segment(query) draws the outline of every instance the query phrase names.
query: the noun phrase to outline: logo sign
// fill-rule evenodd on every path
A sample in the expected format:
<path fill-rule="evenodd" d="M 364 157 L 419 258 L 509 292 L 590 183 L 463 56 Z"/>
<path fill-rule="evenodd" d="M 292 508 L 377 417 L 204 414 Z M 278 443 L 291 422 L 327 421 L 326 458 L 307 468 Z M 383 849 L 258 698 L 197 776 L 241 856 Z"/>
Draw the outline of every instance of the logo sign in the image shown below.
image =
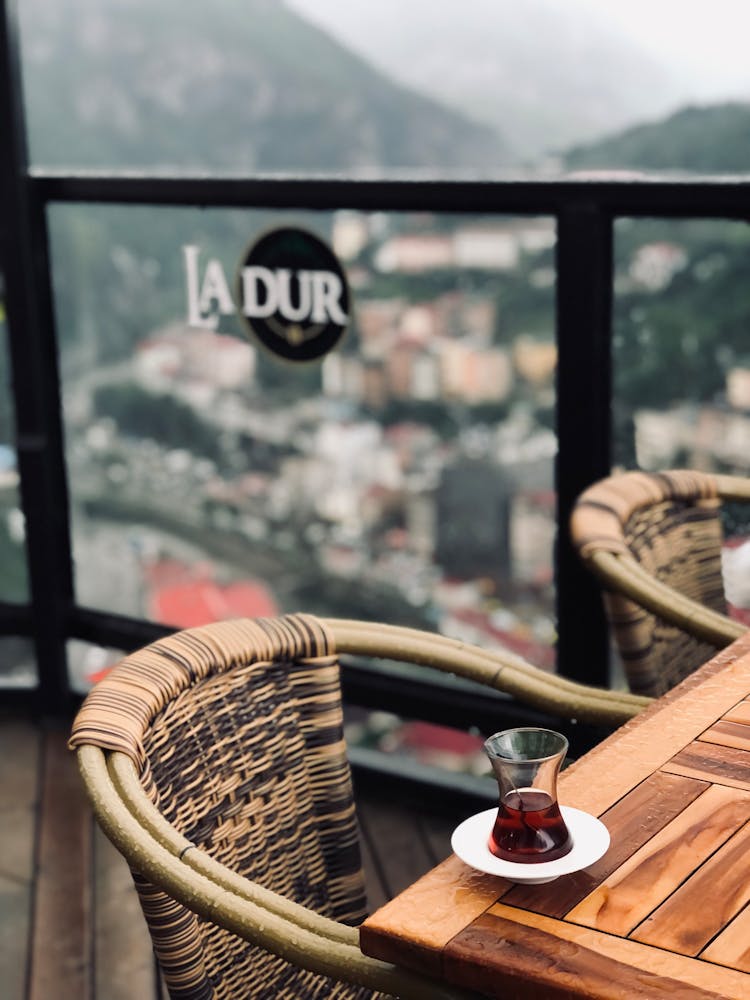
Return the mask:
<path fill-rule="evenodd" d="M 273 230 L 263 236 L 247 250 L 238 270 L 236 284 L 236 299 L 241 318 L 261 343 L 274 354 L 293 361 L 308 361 L 320 358 L 338 344 L 348 327 L 350 299 L 346 277 L 336 257 L 325 243 L 308 231 L 287 227 Z"/>

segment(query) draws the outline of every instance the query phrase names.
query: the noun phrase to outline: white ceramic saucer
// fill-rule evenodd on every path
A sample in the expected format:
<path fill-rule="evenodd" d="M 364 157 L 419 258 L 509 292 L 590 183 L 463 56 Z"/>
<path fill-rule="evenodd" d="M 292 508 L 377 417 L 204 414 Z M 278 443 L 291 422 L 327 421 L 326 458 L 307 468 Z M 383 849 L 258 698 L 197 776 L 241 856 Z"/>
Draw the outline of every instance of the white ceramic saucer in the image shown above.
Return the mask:
<path fill-rule="evenodd" d="M 541 884 L 586 868 L 602 857 L 609 847 L 610 839 L 609 831 L 598 818 L 572 807 L 561 806 L 561 811 L 573 841 L 573 847 L 567 855 L 554 861 L 534 863 L 514 863 L 495 857 L 490 851 L 487 844 L 497 813 L 497 806 L 476 814 L 463 821 L 453 832 L 451 842 L 454 853 L 467 864 L 483 872 L 503 877 L 518 883 Z"/>

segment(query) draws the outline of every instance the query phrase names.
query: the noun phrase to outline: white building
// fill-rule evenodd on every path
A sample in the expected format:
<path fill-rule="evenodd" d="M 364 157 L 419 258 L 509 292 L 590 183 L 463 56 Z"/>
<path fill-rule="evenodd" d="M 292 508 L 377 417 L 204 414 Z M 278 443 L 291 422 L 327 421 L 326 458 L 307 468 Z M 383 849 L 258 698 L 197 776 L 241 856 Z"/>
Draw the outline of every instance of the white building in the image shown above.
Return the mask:
<path fill-rule="evenodd" d="M 159 331 L 139 345 L 135 361 L 136 376 L 148 385 L 168 388 L 170 382 L 187 382 L 200 383 L 213 389 L 236 389 L 253 382 L 256 368 L 256 350 L 247 340 L 205 329 L 196 329 L 179 324 L 175 324 Z"/>

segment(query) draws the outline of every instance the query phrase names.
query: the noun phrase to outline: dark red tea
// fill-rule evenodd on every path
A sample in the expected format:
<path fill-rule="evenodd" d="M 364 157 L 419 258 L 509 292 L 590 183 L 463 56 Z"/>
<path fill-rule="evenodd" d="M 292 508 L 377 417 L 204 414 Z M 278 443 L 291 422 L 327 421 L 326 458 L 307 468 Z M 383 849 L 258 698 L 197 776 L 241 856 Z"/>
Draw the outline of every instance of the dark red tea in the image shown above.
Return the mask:
<path fill-rule="evenodd" d="M 501 802 L 488 845 L 492 854 L 501 859 L 521 863 L 528 863 L 554 860 L 567 854 L 572 849 L 572 841 L 558 806 L 546 791 L 532 789 L 522 789 L 509 792 Z"/>

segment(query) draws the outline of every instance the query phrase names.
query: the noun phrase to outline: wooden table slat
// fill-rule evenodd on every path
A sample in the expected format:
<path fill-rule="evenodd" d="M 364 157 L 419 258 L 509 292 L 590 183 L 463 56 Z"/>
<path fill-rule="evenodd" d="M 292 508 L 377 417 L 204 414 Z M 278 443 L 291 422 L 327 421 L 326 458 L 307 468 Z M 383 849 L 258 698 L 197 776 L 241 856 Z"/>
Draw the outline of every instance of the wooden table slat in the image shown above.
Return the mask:
<path fill-rule="evenodd" d="M 516 1000 L 637 1000 L 671 996 L 683 1000 L 749 1000 L 750 992 L 750 632 L 560 775 L 560 801 L 603 818 L 611 834 L 611 850 L 587 870 L 542 886 L 520 886 L 473 871 L 453 856 L 372 916 L 361 928 L 362 950 L 377 957 L 421 969 L 491 997 L 512 997 Z"/>
<path fill-rule="evenodd" d="M 615 934 L 625 936 L 671 895 L 691 873 L 697 869 L 750 818 L 750 794 L 718 786 L 710 786 L 681 813 L 641 848 L 567 915 L 568 920 Z"/>
<path fill-rule="evenodd" d="M 750 725 L 729 720 L 726 716 L 702 734 L 698 739 L 702 742 L 707 742 L 729 747 L 745 750 L 750 750 Z"/>
<path fill-rule="evenodd" d="M 728 711 L 722 718 L 727 721 L 745 725 L 750 725 L 750 699 L 745 699 Z"/>
<path fill-rule="evenodd" d="M 750 752 L 734 748 L 696 740 L 672 757 L 670 761 L 663 766 L 662 770 L 668 773 L 679 774 L 707 781 L 718 782 L 736 788 L 750 790 Z"/>
<path fill-rule="evenodd" d="M 563 917 L 616 870 L 710 786 L 705 782 L 681 776 L 657 772 L 642 782 L 601 817 L 610 832 L 611 842 L 610 848 L 601 860 L 583 871 L 572 874 L 545 885 L 515 885 L 501 898 L 504 903 L 552 916 Z"/>
<path fill-rule="evenodd" d="M 596 997 L 602 1000 L 654 1000 L 660 996 L 692 1000 L 716 1000 L 717 996 L 740 997 L 738 993 L 717 993 L 715 988 L 691 982 L 684 977 L 688 970 L 677 960 L 666 968 L 663 962 L 655 969 L 646 965 L 634 968 L 628 957 L 630 943 L 610 936 L 607 947 L 601 948 L 601 940 L 608 936 L 529 913 L 521 923 L 512 910 L 495 905 L 452 940 L 445 950 L 445 975 L 465 987 L 499 998 L 511 996 L 516 1000 L 568 1000 L 572 996 Z M 706 977 L 707 984 L 719 982 L 720 974 Z M 478 951 L 487 957 L 482 963 L 475 962 Z"/>
<path fill-rule="evenodd" d="M 750 825 L 745 825 L 662 905 L 641 924 L 631 936 L 636 940 L 687 955 L 698 955 L 711 939 L 722 930 L 750 899 Z"/>
<path fill-rule="evenodd" d="M 367 955 L 436 975 L 441 973 L 441 951 L 454 936 L 489 907 L 511 885 L 507 881 L 474 870 L 452 855 L 410 886 L 397 897 L 398 907 L 391 901 L 371 915 L 360 928 L 360 945 Z M 415 925 L 419 927 L 419 948 L 412 945 L 412 929 Z"/>
<path fill-rule="evenodd" d="M 683 773 L 664 766 L 691 741 L 695 740 L 719 718 L 747 696 L 750 685 L 747 665 L 741 653 L 750 653 L 750 632 L 720 653 L 707 664 L 618 730 L 563 772 L 560 782 L 560 801 L 599 816 L 638 784 L 659 769 Z M 700 698 L 690 696 L 700 685 Z M 710 774 L 705 780 L 715 780 Z M 686 776 L 702 777 L 691 773 Z"/>
<path fill-rule="evenodd" d="M 724 965 L 750 973 L 750 905 L 744 908 L 700 954 L 702 959 Z"/>

